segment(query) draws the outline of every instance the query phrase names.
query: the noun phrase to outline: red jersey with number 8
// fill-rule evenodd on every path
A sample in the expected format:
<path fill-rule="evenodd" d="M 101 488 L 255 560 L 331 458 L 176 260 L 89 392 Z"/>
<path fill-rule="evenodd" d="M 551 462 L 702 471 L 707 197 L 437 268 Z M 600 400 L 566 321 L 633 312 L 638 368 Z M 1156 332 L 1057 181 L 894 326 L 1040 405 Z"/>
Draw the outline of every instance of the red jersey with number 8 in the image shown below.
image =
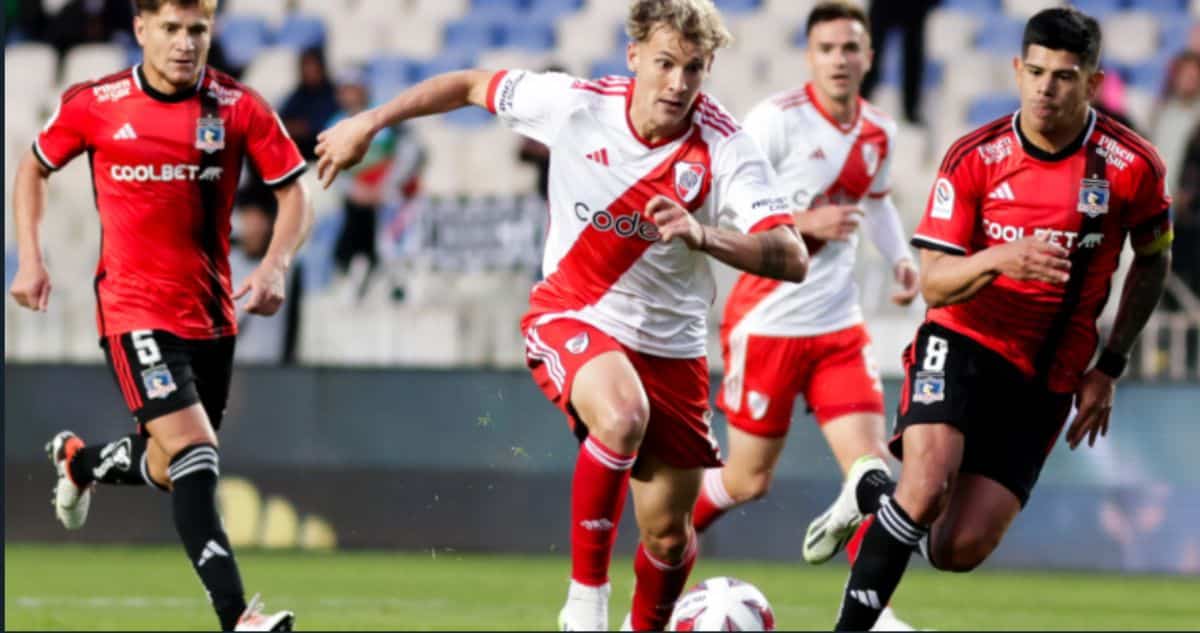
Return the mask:
<path fill-rule="evenodd" d="M 1019 113 L 990 123 L 961 138 L 948 150 L 941 165 L 923 217 L 912 240 L 913 246 L 962 256 L 1029 236 L 1039 236 L 1072 252 L 1072 277 L 1083 276 L 1065 285 L 1016 280 L 1002 274 L 967 301 L 928 310 L 926 319 L 968 336 L 1000 354 L 1030 376 L 1042 374 L 1051 391 L 1074 392 L 1097 346 L 1096 320 L 1107 299 L 1126 236 L 1130 235 L 1135 252 L 1145 255 L 1169 249 L 1172 233 L 1163 162 L 1151 144 L 1108 116 L 1092 111 L 1082 134 L 1059 153 L 1050 155 L 1028 142 L 1019 130 Z M 1091 249 L 1081 265 L 1077 256 L 1080 249 Z M 1045 367 L 1039 367 L 1039 357 L 1045 358 Z"/>
<path fill-rule="evenodd" d="M 33 151 L 46 168 L 55 171 L 83 152 L 87 152 L 102 232 L 101 249 L 95 280 L 98 328 L 102 337 L 143 329 L 163 329 L 183 338 L 210 339 L 237 333 L 228 259 L 231 212 L 243 159 L 247 155 L 268 186 L 283 186 L 304 172 L 305 162 L 270 106 L 256 93 L 218 70 L 204 69 L 195 88 L 168 95 L 155 91 L 137 66 L 103 78 L 74 85 L 64 93 L 57 109 L 34 142 Z"/>

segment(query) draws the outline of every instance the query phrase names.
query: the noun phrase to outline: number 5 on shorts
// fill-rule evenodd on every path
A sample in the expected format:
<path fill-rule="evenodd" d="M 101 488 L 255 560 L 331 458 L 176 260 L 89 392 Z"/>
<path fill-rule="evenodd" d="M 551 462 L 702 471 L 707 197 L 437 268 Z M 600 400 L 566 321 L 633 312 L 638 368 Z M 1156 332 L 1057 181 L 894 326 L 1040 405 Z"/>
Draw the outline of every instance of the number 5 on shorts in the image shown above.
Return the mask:
<path fill-rule="evenodd" d="M 151 330 L 138 330 L 131 333 L 131 339 L 137 352 L 139 362 L 144 366 L 151 366 L 161 361 L 162 357 L 159 348 Z"/>
<path fill-rule="evenodd" d="M 944 369 L 948 352 L 948 341 L 943 338 L 931 335 L 928 339 L 922 370 L 932 372 L 942 372 Z"/>

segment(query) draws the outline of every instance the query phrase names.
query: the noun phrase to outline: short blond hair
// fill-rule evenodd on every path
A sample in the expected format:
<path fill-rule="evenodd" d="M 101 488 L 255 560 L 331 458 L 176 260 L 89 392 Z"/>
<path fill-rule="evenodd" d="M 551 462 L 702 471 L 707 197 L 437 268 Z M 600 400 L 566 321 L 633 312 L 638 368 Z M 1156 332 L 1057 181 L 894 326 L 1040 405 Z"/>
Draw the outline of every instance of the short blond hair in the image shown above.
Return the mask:
<path fill-rule="evenodd" d="M 732 43 L 733 39 L 712 0 L 632 0 L 626 24 L 626 33 L 636 42 L 646 42 L 658 27 L 666 26 L 680 33 L 684 39 L 694 42 L 706 56 Z"/>
<path fill-rule="evenodd" d="M 201 11 L 207 17 L 212 19 L 215 15 L 217 10 L 218 0 L 133 0 L 133 6 L 136 14 L 146 13 L 155 14 L 165 5 L 171 4 L 181 8 L 199 7 Z"/>

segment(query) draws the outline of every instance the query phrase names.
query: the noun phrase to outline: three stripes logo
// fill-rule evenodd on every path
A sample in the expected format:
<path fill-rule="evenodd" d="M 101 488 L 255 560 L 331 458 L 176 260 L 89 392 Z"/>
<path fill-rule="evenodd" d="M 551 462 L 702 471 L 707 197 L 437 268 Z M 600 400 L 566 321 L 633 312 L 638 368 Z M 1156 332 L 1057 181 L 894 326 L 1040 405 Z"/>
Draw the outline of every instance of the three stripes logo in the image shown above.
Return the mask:
<path fill-rule="evenodd" d="M 214 540 L 210 539 L 206 544 L 196 565 L 197 568 L 201 567 L 212 558 L 217 557 L 229 557 L 230 553 Z"/>
<path fill-rule="evenodd" d="M 993 190 L 988 196 L 989 199 L 1010 201 L 1015 200 L 1015 196 L 1011 187 L 1006 181 Z"/>
<path fill-rule="evenodd" d="M 608 167 L 609 163 L 606 147 L 602 149 L 586 154 L 586 158 Z"/>
<path fill-rule="evenodd" d="M 127 122 L 111 137 L 115 140 L 136 140 L 138 137 L 134 129 L 131 124 Z"/>
<path fill-rule="evenodd" d="M 866 589 L 868 590 L 849 590 L 849 595 L 854 599 L 865 606 L 878 610 L 883 607 L 875 590 Z"/>

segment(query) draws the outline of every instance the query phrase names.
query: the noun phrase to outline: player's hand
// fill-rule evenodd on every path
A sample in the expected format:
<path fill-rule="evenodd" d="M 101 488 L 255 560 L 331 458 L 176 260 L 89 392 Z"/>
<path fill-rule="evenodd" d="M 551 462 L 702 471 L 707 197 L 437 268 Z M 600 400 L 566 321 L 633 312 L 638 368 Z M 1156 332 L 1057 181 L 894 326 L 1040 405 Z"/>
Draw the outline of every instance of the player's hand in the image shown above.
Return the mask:
<path fill-rule="evenodd" d="M 893 269 L 894 278 L 899 287 L 890 297 L 894 304 L 901 306 L 908 306 L 915 298 L 919 291 L 919 275 L 915 263 L 910 259 L 905 258 L 896 263 Z"/>
<path fill-rule="evenodd" d="M 1086 436 L 1089 448 L 1093 446 L 1097 436 L 1105 436 L 1108 430 L 1115 390 L 1115 379 L 1093 368 L 1085 374 L 1076 396 L 1078 412 L 1066 435 L 1066 440 L 1073 451 Z"/>
<path fill-rule="evenodd" d="M 264 316 L 271 316 L 280 308 L 284 301 L 286 276 L 282 267 L 269 262 L 262 262 L 243 283 L 233 297 L 235 301 L 249 294 L 250 298 L 243 307 L 248 313 Z"/>
<path fill-rule="evenodd" d="M 1030 236 L 1018 240 L 994 247 L 1000 259 L 997 267 L 1000 273 L 1017 280 L 1024 281 L 1031 280 L 1057 284 L 1066 283 L 1069 278 L 1070 267 L 1069 252 L 1063 247 L 1038 237 Z"/>
<path fill-rule="evenodd" d="M 47 311 L 52 286 L 49 275 L 42 262 L 29 263 L 20 264 L 10 287 L 10 293 L 21 306 L 36 311 Z"/>
<path fill-rule="evenodd" d="M 816 207 L 797 215 L 799 227 L 802 234 L 828 241 L 834 241 L 847 240 L 858 228 L 863 217 L 864 213 L 861 208 L 855 205 L 825 205 Z"/>
<path fill-rule="evenodd" d="M 375 132 L 371 117 L 371 111 L 368 110 L 342 120 L 332 127 L 321 132 L 317 137 L 315 152 L 318 158 L 317 165 L 317 174 L 323 188 L 327 189 L 333 182 L 339 172 L 355 165 L 365 156 Z"/>
<path fill-rule="evenodd" d="M 704 241 L 703 227 L 690 212 L 672 200 L 662 195 L 657 195 L 647 203 L 644 214 L 648 218 L 657 226 L 661 241 L 668 242 L 676 238 L 680 238 L 689 249 L 698 249 Z"/>

